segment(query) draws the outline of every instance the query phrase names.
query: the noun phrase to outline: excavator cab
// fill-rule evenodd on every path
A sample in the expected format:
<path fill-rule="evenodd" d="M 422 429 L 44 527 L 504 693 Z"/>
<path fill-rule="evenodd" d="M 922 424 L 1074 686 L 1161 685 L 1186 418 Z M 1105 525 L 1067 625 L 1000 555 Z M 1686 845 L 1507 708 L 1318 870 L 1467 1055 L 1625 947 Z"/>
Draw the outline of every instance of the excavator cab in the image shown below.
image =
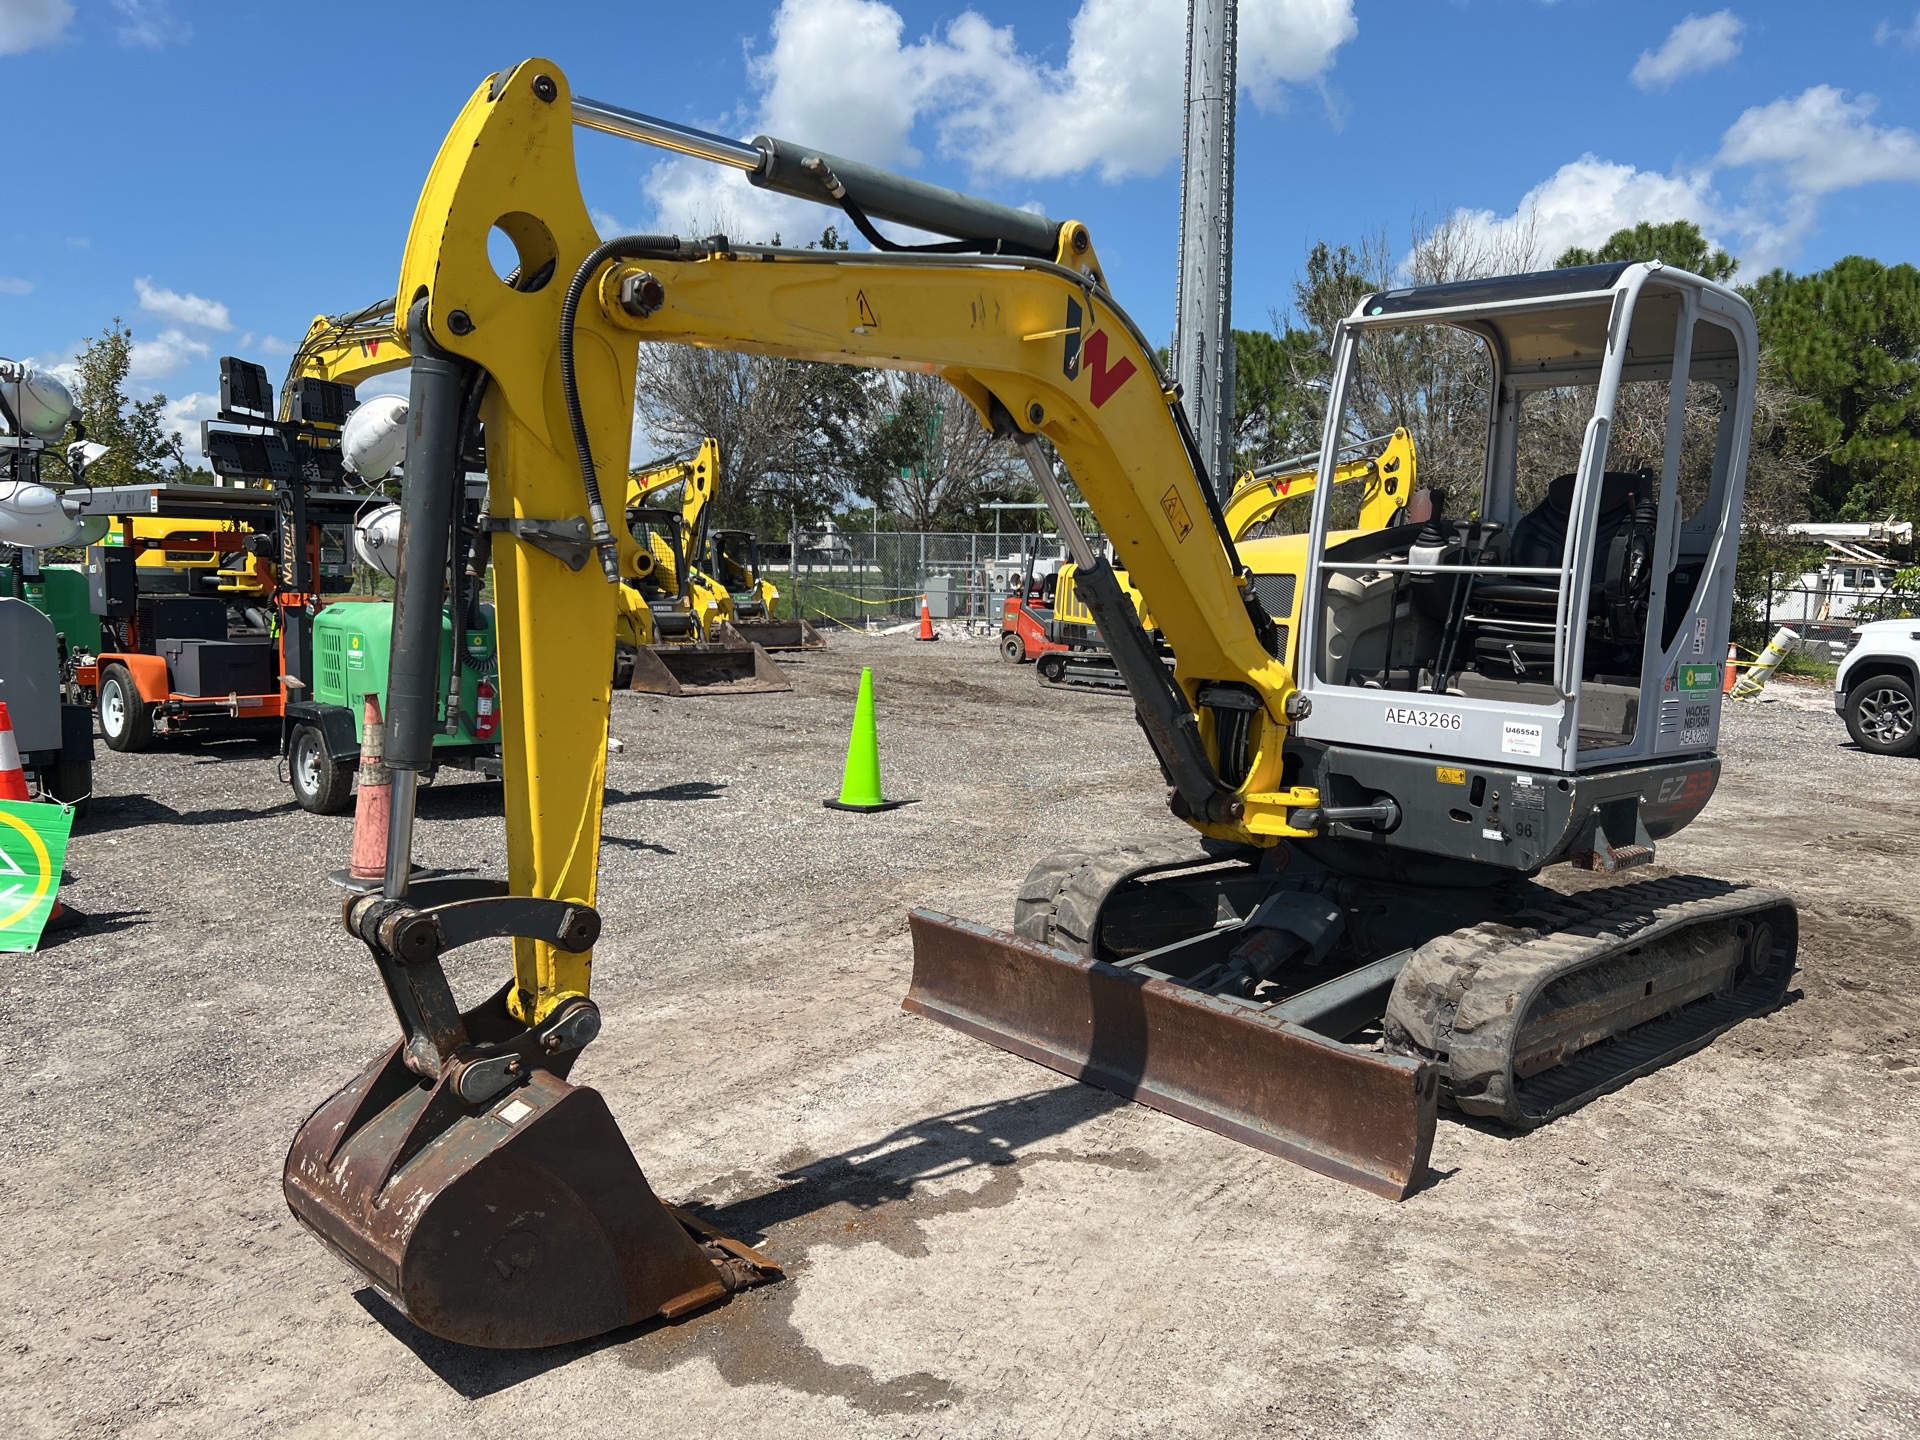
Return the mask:
<path fill-rule="evenodd" d="M 1312 707 L 1296 737 L 1367 755 L 1368 784 L 1388 794 L 1412 784 L 1424 800 L 1437 793 L 1414 777 L 1429 754 L 1549 770 L 1582 791 L 1616 770 L 1711 751 L 1719 724 L 1721 683 L 1757 343 L 1747 306 L 1720 286 L 1658 265 L 1611 264 L 1376 295 L 1342 327 L 1330 437 L 1416 406 L 1431 422 L 1422 440 L 1423 480 L 1448 494 L 1452 514 L 1355 538 L 1336 534 L 1326 496 L 1319 497 L 1310 545 L 1300 684 Z M 1447 397 L 1401 393 L 1406 359 L 1417 354 L 1444 361 Z M 1475 834 L 1466 852 L 1516 865 L 1539 863 L 1545 853 L 1515 835 L 1483 844 Z M 1656 794 L 1638 808 L 1654 839 L 1678 826 Z"/>

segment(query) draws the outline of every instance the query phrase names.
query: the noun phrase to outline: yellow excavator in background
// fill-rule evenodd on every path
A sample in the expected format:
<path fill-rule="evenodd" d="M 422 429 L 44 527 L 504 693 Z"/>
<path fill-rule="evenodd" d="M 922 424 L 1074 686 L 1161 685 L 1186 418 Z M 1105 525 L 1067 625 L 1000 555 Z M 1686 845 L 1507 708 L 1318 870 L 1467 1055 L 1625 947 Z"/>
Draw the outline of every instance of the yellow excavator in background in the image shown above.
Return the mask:
<path fill-rule="evenodd" d="M 1364 483 L 1354 523 L 1342 527 L 1359 532 L 1380 531 L 1397 522 L 1415 496 L 1417 481 L 1417 451 L 1410 431 L 1398 427 L 1390 434 L 1341 447 L 1332 481 L 1336 486 Z M 1318 453 L 1291 457 L 1255 469 L 1241 478 L 1223 507 L 1227 532 L 1237 541 L 1252 539 L 1263 526 L 1272 534 L 1303 533 L 1300 526 L 1284 532 L 1272 527 L 1282 511 L 1317 492 Z"/>
<path fill-rule="evenodd" d="M 1714 746 L 1758 341 L 1746 302 L 1717 284 L 1652 264 L 1618 264 L 1369 295 L 1340 327 L 1304 574 L 1278 571 L 1267 540 L 1232 538 L 1154 347 L 1110 295 L 1087 227 L 968 197 L 772 137 L 744 144 L 573 95 L 559 66 L 535 58 L 485 79 L 447 135 L 413 217 L 397 288 L 413 366 L 386 760 L 395 775 L 383 887 L 345 910 L 395 1008 L 401 1039 L 299 1127 L 282 1178 L 292 1212 L 424 1330 L 468 1345 L 549 1345 L 707 1304 L 775 1273 L 772 1261 L 656 1198 L 600 1095 L 567 1077 L 602 1025 L 590 991 L 612 644 L 624 552 L 599 477 L 624 474 L 639 345 L 685 344 L 938 373 L 1022 456 L 1047 500 L 1194 844 L 1070 852 L 1039 862 L 1015 902 L 1015 933 L 916 911 L 910 1011 L 1388 1197 L 1421 1185 L 1440 1101 L 1524 1130 L 1622 1084 L 1781 1001 L 1795 963 L 1795 910 L 1785 895 L 1682 875 L 1561 895 L 1532 878 L 1550 863 L 1623 871 L 1702 811 L 1719 775 Z M 504 884 L 410 878 L 417 774 L 429 761 L 437 641 L 465 456 L 483 431 L 495 538 L 508 872 Z M 1348 392 L 1367 383 L 1372 351 L 1433 337 L 1485 370 L 1489 445 L 1471 516 L 1342 537 L 1327 523 Z M 841 252 L 594 233 L 572 161 L 576 124 L 740 168 L 754 184 L 839 207 L 876 250 Z M 1592 411 L 1567 474 L 1523 475 L 1525 395 L 1590 394 Z M 1669 408 L 1668 452 L 1631 470 L 1607 470 L 1611 418 L 1624 383 L 1655 383 Z M 1068 469 L 1173 648 L 1169 672 L 1077 520 L 1042 438 Z M 513 972 L 491 997 L 463 1012 L 442 967 L 472 942 L 511 937 Z M 1682 454 L 1680 419 L 1703 386 L 1721 399 L 1718 444 Z M 1299 635 L 1283 642 L 1265 581 L 1302 588 Z M 502 286 L 487 253 L 496 226 L 516 245 L 527 284 Z M 896 246 L 876 220 L 955 237 L 926 251 Z"/>
<path fill-rule="evenodd" d="M 1266 547 L 1265 603 L 1283 638 L 1298 633 L 1299 590 L 1285 587 L 1278 577 L 1305 573 L 1305 535 L 1276 528 L 1280 513 L 1311 498 L 1317 488 L 1317 456 L 1294 456 L 1243 475 L 1223 508 L 1225 532 L 1237 543 L 1269 535 L 1278 542 Z M 1040 642 L 1022 646 L 1017 657 L 1008 646 L 1001 652 L 1010 658 L 1034 658 L 1037 677 L 1044 682 L 1098 689 L 1125 689 L 1090 612 L 1076 594 L 1077 567 L 1069 562 L 1058 571 L 1052 605 L 1043 616 L 1028 610 L 1043 632 Z M 1390 434 L 1342 447 L 1332 481 L 1337 486 L 1364 483 L 1356 516 L 1340 516 L 1334 530 L 1344 537 L 1381 530 L 1400 522 L 1416 496 L 1417 453 L 1411 433 L 1399 427 Z M 1142 596 L 1129 582 L 1122 567 L 1115 573 L 1143 629 L 1158 640 L 1158 630 Z M 1415 520 L 1425 522 L 1431 497 L 1424 499 Z M 1002 631 L 1020 618 L 1010 614 Z"/>

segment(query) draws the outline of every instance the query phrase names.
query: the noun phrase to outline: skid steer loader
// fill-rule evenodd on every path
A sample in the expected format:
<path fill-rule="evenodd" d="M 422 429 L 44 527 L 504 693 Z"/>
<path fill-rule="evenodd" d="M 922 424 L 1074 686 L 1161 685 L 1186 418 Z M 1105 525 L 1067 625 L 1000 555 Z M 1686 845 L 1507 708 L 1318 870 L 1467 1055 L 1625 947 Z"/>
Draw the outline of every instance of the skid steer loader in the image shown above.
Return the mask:
<path fill-rule="evenodd" d="M 718 474 L 719 444 L 709 437 L 694 455 L 629 474 L 623 520 L 639 551 L 623 581 L 645 604 L 638 608 L 625 596 L 622 610 L 637 622 L 616 638 L 615 687 L 671 696 L 738 694 L 791 690 L 791 684 L 764 648 L 734 625 L 734 596 L 697 566 L 700 538 Z M 676 485 L 684 490 L 678 512 L 651 502 Z"/>
<path fill-rule="evenodd" d="M 1234 542 L 1154 348 L 1110 296 L 1087 227 L 966 197 L 768 136 L 746 145 L 573 95 L 559 67 L 535 58 L 486 79 L 448 134 L 417 207 L 397 289 L 414 366 L 386 756 L 395 778 L 384 885 L 345 910 L 391 997 L 401 1038 L 299 1128 L 283 1172 L 292 1211 L 425 1330 L 459 1342 L 506 1347 L 560 1342 L 705 1304 L 775 1273 L 774 1262 L 660 1203 L 598 1094 L 568 1078 L 601 1023 L 589 991 L 611 647 L 623 551 L 599 484 L 626 452 L 639 344 L 692 344 L 941 373 L 1025 458 L 1067 545 L 1194 844 L 1067 852 L 1039 864 L 1015 904 L 1015 933 L 917 911 L 911 1011 L 1390 1197 L 1420 1185 L 1441 1101 L 1521 1128 L 1540 1123 L 1780 1002 L 1795 960 L 1795 910 L 1785 895 L 1686 876 L 1560 895 L 1532 878 L 1558 861 L 1625 871 L 1702 811 L 1719 775 L 1714 746 L 1755 362 L 1752 315 L 1730 290 L 1660 266 L 1616 264 L 1367 296 L 1339 332 L 1320 476 L 1393 405 L 1464 418 L 1422 456 L 1456 513 L 1370 533 L 1329 525 L 1334 484 L 1320 484 L 1300 573 L 1274 568 L 1277 541 Z M 416 775 L 429 760 L 437 634 L 462 465 L 483 428 L 494 515 L 517 517 L 495 537 L 508 871 L 504 884 L 409 881 Z M 575 124 L 740 168 L 752 183 L 839 207 L 876 250 L 850 253 L 594 233 L 572 163 Z M 1050 440 L 1147 600 L 1176 657 L 1169 672 L 1077 521 L 1039 439 Z M 514 972 L 491 998 L 463 1012 L 442 968 L 474 941 L 511 938 Z M 1394 390 L 1409 350 L 1449 359 L 1447 406 Z M 519 248 L 518 283 L 502 284 L 487 256 L 495 226 Z M 898 247 L 878 220 L 955 237 L 927 251 Z M 1302 593 L 1296 638 L 1279 633 L 1289 586 Z"/>

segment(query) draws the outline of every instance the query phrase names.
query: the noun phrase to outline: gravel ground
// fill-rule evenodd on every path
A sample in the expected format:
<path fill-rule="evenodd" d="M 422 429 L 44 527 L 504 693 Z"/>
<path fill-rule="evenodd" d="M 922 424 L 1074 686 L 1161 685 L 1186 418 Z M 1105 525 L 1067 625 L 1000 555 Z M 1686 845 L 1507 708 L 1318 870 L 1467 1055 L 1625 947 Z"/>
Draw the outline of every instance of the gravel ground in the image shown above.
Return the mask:
<path fill-rule="evenodd" d="M 1910 1435 L 1920 1431 L 1920 1216 L 1920 988 L 1915 975 L 1920 766 L 1855 752 L 1822 693 L 1788 689 L 1728 717 L 1725 779 L 1705 817 L 1661 849 L 1664 865 L 1790 888 L 1804 906 L 1800 999 L 1696 1055 L 1523 1139 L 1443 1118 L 1432 1186 L 1397 1206 L 1114 1098 L 899 1011 L 910 968 L 905 913 L 917 903 L 1003 924 L 1027 866 L 1063 843 L 1181 835 L 1123 700 L 1043 690 L 983 644 L 833 636 L 831 651 L 791 665 L 794 693 L 681 702 L 624 695 L 615 700 L 596 985 L 609 1025 L 574 1077 L 602 1088 L 657 1189 L 773 1252 L 790 1277 L 702 1315 L 539 1354 L 462 1352 L 412 1330 L 289 1218 L 278 1166 L 300 1119 L 390 1040 L 394 1023 L 321 875 L 345 860 L 350 824 L 295 811 L 263 746 L 213 743 L 100 759 L 95 817 L 73 840 L 65 895 L 96 923 L 9 968 L 1 1017 L 23 1064 L 0 1143 L 0 1396 L 14 1432 L 26 1435 L 566 1434 L 1012 1436 L 1327 1434 L 1378 1436 Z M 453 775 L 422 796 L 419 858 L 448 870 L 499 873 L 504 862 L 495 786 Z M 875 667 L 887 788 L 921 803 L 874 818 L 829 812 L 860 664 Z M 461 967 L 477 996 L 502 961 Z"/>

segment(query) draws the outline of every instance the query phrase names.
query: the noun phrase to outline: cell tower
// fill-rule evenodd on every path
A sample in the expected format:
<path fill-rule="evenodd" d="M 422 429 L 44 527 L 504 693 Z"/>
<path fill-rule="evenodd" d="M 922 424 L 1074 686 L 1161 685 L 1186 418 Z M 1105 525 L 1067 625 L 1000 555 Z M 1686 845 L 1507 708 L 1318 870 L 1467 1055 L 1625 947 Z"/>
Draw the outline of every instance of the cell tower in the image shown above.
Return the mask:
<path fill-rule="evenodd" d="M 1175 326 L 1172 349 L 1175 380 L 1182 386 L 1185 407 L 1215 488 L 1223 500 L 1233 487 L 1233 433 L 1234 354 L 1231 330 L 1231 305 L 1237 0 L 1189 0 L 1181 217 Z"/>

